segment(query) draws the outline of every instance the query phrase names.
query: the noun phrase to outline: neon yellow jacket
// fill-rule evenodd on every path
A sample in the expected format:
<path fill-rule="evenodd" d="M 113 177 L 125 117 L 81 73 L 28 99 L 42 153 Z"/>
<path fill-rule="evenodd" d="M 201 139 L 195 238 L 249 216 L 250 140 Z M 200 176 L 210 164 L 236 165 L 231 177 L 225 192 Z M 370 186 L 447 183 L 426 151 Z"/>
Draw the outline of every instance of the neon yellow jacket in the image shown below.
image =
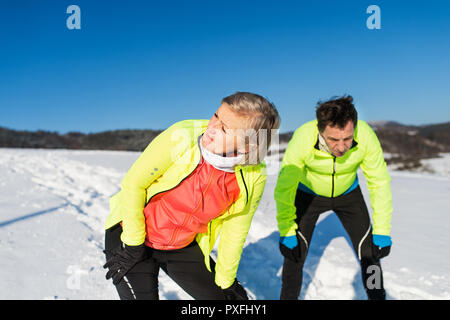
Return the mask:
<path fill-rule="evenodd" d="M 344 193 L 352 184 L 355 180 L 358 168 L 361 168 L 366 178 L 373 212 L 372 218 L 373 222 L 373 234 L 390 235 L 391 225 L 392 199 L 390 185 L 390 180 L 380 143 L 375 133 L 366 122 L 359 120 L 355 129 L 353 145 L 343 157 L 336 157 L 317 148 L 318 134 L 317 119 L 304 124 L 295 131 L 288 145 L 283 158 L 274 194 L 277 208 L 277 219 L 280 236 L 294 236 L 298 227 L 295 221 L 296 215 L 295 198 L 299 182 L 318 195 L 328 197 L 335 197 Z"/>
<path fill-rule="evenodd" d="M 145 220 L 143 209 L 153 196 L 161 192 L 174 188 L 194 171 L 201 159 L 201 154 L 198 144 L 198 138 L 207 128 L 209 120 L 186 120 L 174 124 L 155 138 L 151 142 L 132 166 L 123 179 L 121 185 L 121 190 L 110 199 L 110 214 L 106 220 L 105 227 L 107 229 L 122 221 L 123 232 L 120 239 L 127 245 L 139 245 L 145 242 L 146 231 Z M 218 286 L 226 288 L 232 285 L 235 279 L 245 240 L 249 230 L 252 219 L 263 193 L 267 176 L 265 163 L 251 166 L 239 166 L 235 168 L 236 177 L 240 190 L 239 197 L 225 213 L 210 222 L 208 226 L 208 232 L 197 235 L 196 240 L 204 255 L 207 268 L 211 271 L 209 256 L 220 233 L 215 273 L 215 281 Z"/>

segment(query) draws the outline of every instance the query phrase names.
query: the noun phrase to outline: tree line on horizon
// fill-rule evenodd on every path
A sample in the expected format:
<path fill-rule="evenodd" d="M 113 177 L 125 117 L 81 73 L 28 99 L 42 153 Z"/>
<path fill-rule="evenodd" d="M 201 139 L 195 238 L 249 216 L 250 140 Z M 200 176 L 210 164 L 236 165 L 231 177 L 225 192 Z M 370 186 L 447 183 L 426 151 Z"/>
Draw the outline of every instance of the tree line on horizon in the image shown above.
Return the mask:
<path fill-rule="evenodd" d="M 33 131 L 21 131 L 0 127 L 0 148 L 29 148 L 62 149 L 106 150 L 141 151 L 163 130 L 116 130 L 93 133 L 69 132 L 65 134 L 43 130 Z M 379 139 L 385 153 L 392 155 L 385 160 L 389 163 L 400 163 L 400 169 L 413 169 L 420 166 L 420 160 L 439 157 L 440 153 L 450 152 L 450 122 L 438 124 L 419 126 L 404 125 L 396 122 L 389 121 L 385 122 L 369 122 Z M 280 133 L 279 139 L 280 143 L 287 143 L 292 136 L 293 132 Z"/>

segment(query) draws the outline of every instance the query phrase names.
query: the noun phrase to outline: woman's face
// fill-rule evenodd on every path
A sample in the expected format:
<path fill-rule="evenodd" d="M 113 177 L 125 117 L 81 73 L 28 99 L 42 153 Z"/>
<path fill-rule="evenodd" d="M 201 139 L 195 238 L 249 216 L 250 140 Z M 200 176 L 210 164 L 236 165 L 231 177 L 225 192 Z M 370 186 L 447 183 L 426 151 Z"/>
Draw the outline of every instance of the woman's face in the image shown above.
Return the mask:
<path fill-rule="evenodd" d="M 225 155 L 232 156 L 237 153 L 246 153 L 248 151 L 245 145 L 245 132 L 247 129 L 249 122 L 249 117 L 237 114 L 228 104 L 223 103 L 217 110 L 211 119 L 206 130 L 201 139 L 202 146 L 209 151 L 219 155 Z"/>

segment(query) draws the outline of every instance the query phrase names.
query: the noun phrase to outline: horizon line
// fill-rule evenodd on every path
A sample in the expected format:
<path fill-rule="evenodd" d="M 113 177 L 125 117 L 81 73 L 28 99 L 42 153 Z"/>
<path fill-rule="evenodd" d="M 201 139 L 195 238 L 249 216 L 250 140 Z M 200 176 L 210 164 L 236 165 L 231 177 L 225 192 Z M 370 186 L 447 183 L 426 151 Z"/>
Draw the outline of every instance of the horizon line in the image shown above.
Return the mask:
<path fill-rule="evenodd" d="M 65 132 L 61 132 L 60 130 L 44 129 L 40 128 L 36 129 L 21 129 L 13 128 L 6 126 L 0 125 L 0 129 L 5 129 L 13 131 L 37 132 L 42 131 L 40 132 L 56 133 L 61 135 L 65 135 L 71 133 L 79 133 L 87 135 L 90 134 L 95 134 L 107 132 L 118 131 L 127 131 L 125 130 L 134 131 L 163 131 L 168 128 L 162 129 L 156 129 L 148 128 L 144 129 L 140 128 L 125 128 L 107 129 L 99 131 L 89 131 L 69 130 Z M 381 123 L 394 123 L 402 126 L 413 127 L 420 127 L 436 125 L 450 123 L 450 121 L 437 122 L 421 124 L 407 124 L 394 120 L 363 120 L 370 124 Z M 290 130 L 285 131 L 280 134 L 293 132 L 303 124 L 302 122 L 296 129 Z"/>

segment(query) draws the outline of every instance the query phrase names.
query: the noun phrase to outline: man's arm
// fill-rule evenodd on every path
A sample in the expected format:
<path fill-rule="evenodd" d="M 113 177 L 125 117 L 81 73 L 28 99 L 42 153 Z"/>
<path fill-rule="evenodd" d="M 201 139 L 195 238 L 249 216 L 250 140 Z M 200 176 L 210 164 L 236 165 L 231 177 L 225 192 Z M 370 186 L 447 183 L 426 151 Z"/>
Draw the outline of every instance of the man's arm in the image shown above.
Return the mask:
<path fill-rule="evenodd" d="M 293 136 L 289 142 L 283 158 L 274 193 L 274 197 L 276 202 L 277 212 L 277 220 L 279 232 L 281 237 L 294 236 L 298 227 L 295 222 L 296 216 L 295 198 L 301 174 L 304 169 L 304 164 L 302 157 L 300 143 L 301 145 L 301 128 L 296 130 Z"/>
<path fill-rule="evenodd" d="M 373 210 L 372 221 L 373 219 L 373 234 L 384 235 L 390 235 L 392 214 L 392 198 L 390 184 L 390 178 L 380 143 L 374 131 L 369 126 L 366 122 L 362 122 L 358 124 L 363 127 L 365 133 L 362 139 L 367 139 L 367 147 L 366 154 L 360 166 L 366 178 L 370 197 L 371 206 Z"/>

